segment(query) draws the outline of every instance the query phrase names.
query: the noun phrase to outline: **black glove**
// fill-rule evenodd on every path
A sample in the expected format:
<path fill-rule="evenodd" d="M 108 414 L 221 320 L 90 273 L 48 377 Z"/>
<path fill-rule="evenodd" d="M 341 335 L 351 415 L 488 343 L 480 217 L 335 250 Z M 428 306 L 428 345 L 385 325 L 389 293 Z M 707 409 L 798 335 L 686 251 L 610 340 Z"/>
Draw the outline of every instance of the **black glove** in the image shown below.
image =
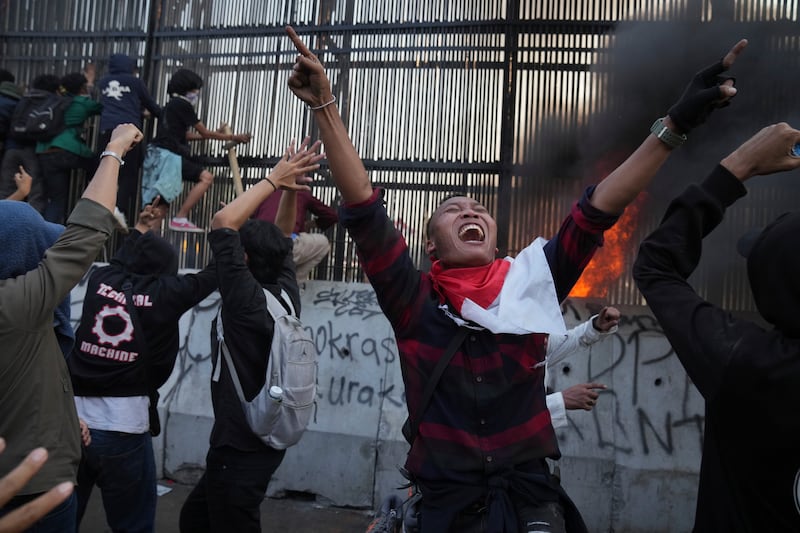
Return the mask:
<path fill-rule="evenodd" d="M 728 69 L 722 60 L 696 73 L 679 100 L 669 109 L 668 114 L 672 120 L 683 133 L 687 133 L 692 129 L 703 123 L 714 109 L 727 106 L 731 102 L 727 100 L 723 102 L 719 101 L 722 97 L 720 86 L 724 81 L 731 79 L 735 82 L 735 78 L 719 76 Z"/>

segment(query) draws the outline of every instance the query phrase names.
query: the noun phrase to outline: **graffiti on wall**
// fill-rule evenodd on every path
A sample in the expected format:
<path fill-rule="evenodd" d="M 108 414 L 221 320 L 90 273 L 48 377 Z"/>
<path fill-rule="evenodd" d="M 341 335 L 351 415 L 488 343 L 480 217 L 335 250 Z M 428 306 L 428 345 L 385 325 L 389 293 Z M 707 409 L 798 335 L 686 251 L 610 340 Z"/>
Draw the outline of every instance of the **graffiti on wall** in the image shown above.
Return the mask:
<path fill-rule="evenodd" d="M 683 370 L 656 321 L 645 308 L 625 308 L 618 331 L 604 341 L 570 357 L 552 369 L 550 383 L 557 391 L 580 382 L 598 382 L 607 384 L 594 411 L 568 411 L 569 426 L 558 431 L 563 453 L 610 453 L 642 458 L 691 454 L 691 466 L 700 449 L 703 435 L 703 401 Z M 321 430 L 332 429 L 375 435 L 376 426 L 386 419 L 386 411 L 395 413 L 394 419 L 401 422 L 405 415 L 405 405 L 396 344 L 390 328 L 381 312 L 373 291 L 368 285 L 325 282 L 309 282 L 303 295 L 303 321 L 320 357 L 317 408 L 314 424 Z M 180 349 L 173 374 L 161 391 L 161 401 L 168 411 L 174 409 L 212 416 L 209 388 L 211 369 L 211 324 L 219 306 L 219 295 L 214 293 L 182 317 L 180 326 Z M 562 308 L 568 326 L 586 320 L 599 310 L 600 304 L 587 300 L 568 300 Z M 72 306 L 74 323 L 79 318 L 85 284 L 83 280 L 73 292 Z"/>
<path fill-rule="evenodd" d="M 588 413 L 581 410 L 568 412 L 569 428 L 559 432 L 559 439 L 565 449 L 582 449 L 587 445 L 625 455 L 698 457 L 702 446 L 704 414 L 704 404 L 701 396 L 684 371 L 658 323 L 646 308 L 623 308 L 618 331 L 601 343 L 573 356 L 553 369 L 556 390 L 581 382 L 599 382 L 609 387 L 601 391 L 597 408 Z M 564 316 L 568 324 L 576 324 L 599 312 L 602 305 L 591 301 L 571 300 L 564 304 Z M 689 465 L 696 468 L 695 460 L 691 459 Z"/>

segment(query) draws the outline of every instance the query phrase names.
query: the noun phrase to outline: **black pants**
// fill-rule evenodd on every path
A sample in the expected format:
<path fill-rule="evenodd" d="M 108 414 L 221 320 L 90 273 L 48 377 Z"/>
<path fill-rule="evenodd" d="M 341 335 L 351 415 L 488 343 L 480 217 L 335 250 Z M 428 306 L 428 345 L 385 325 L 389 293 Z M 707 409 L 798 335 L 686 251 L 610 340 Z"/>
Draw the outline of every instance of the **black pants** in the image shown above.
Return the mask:
<path fill-rule="evenodd" d="M 519 530 L 523 533 L 562 533 L 566 532 L 563 510 L 561 505 L 557 503 L 546 503 L 538 506 L 528 505 L 516 508 L 519 522 Z M 450 529 L 451 532 L 466 533 L 485 533 L 487 529 L 487 515 L 484 511 L 468 510 L 458 515 Z"/>
<path fill-rule="evenodd" d="M 83 170 L 86 176 L 86 180 L 91 179 L 97 167 L 97 161 L 95 157 L 85 158 L 65 150 L 56 149 L 38 155 L 44 187 L 44 194 L 46 201 L 43 215 L 46 220 L 63 225 L 70 211 L 69 200 L 70 178 L 73 170 Z"/>
<path fill-rule="evenodd" d="M 143 143 L 138 143 L 126 153 L 123 159 L 126 163 L 120 168 L 118 181 L 117 206 L 125 215 L 130 226 L 134 225 L 139 213 L 139 207 L 137 203 L 139 195 L 140 179 L 140 172 L 143 164 L 144 156 L 144 150 Z M 98 143 L 99 151 L 103 151 L 110 140 L 112 130 L 100 132 Z"/>
<path fill-rule="evenodd" d="M 264 499 L 270 478 L 281 462 L 285 454 L 285 450 L 269 450 L 265 452 L 243 452 L 228 448 L 209 449 L 205 472 L 184 503 L 180 515 L 180 533 L 261 533 L 260 506 Z"/>

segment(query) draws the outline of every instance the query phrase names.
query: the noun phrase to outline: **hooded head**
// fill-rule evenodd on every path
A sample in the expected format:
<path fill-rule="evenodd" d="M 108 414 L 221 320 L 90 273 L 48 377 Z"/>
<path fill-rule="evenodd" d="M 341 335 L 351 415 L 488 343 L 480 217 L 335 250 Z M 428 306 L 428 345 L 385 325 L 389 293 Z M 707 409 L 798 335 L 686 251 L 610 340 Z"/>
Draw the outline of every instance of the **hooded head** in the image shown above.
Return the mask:
<path fill-rule="evenodd" d="M 763 230 L 755 239 L 751 246 L 740 245 L 740 250 L 747 258 L 748 277 L 756 305 L 762 317 L 788 337 L 800 338 L 800 268 L 800 248 L 795 240 L 800 233 L 800 212 L 790 212 L 780 216 Z"/>
<path fill-rule="evenodd" d="M 4 82 L 6 81 L 11 82 L 15 82 L 15 76 L 9 71 L 5 69 L 0 69 L 0 82 Z"/>
<path fill-rule="evenodd" d="M 0 279 L 8 279 L 17 277 L 37 268 L 49 248 L 53 245 L 64 230 L 63 226 L 45 221 L 41 215 L 26 202 L 0 200 Z M 63 353 L 67 355 L 71 350 L 74 339 L 74 333 L 70 324 L 70 313 L 69 294 L 54 311 L 54 329 Z"/>
<path fill-rule="evenodd" d="M 52 246 L 64 230 L 63 226 L 45 221 L 41 215 L 27 203 L 7 200 L 0 200 L 0 255 L 2 259 L 0 263 L 0 279 L 6 279 L 19 276 L 36 268 L 43 257 L 46 250 Z"/>
<path fill-rule="evenodd" d="M 111 260 L 111 264 L 124 269 L 132 273 L 142 275 L 176 275 L 178 271 L 178 257 L 176 251 L 169 242 L 149 230 L 134 241 L 132 246 L 123 246 Z"/>
<path fill-rule="evenodd" d="M 136 67 L 136 61 L 127 55 L 123 54 L 112 54 L 109 59 L 109 64 L 108 68 L 110 74 L 133 74 Z"/>
<path fill-rule="evenodd" d="M 250 219 L 243 224 L 239 231 L 241 242 L 247 256 L 248 268 L 259 283 L 263 284 L 275 284 L 282 270 L 284 261 L 291 250 L 291 245 L 289 240 L 278 227 L 271 223 L 262 220 Z"/>
<path fill-rule="evenodd" d="M 191 70 L 185 69 L 180 69 L 173 74 L 168 84 L 167 91 L 170 95 L 184 95 L 189 92 L 201 89 L 203 86 L 203 81 L 201 77 Z"/>

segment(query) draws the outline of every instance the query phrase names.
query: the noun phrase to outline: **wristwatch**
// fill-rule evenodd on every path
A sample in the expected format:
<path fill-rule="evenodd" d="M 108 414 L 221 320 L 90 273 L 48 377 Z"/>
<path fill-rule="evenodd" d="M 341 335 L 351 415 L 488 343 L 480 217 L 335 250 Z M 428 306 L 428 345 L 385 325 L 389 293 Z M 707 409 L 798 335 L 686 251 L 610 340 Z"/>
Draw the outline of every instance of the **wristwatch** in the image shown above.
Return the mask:
<path fill-rule="evenodd" d="M 649 131 L 654 134 L 661 141 L 671 148 L 676 148 L 684 144 L 687 139 L 687 135 L 677 133 L 671 130 L 665 125 L 663 117 L 656 119 Z"/>

